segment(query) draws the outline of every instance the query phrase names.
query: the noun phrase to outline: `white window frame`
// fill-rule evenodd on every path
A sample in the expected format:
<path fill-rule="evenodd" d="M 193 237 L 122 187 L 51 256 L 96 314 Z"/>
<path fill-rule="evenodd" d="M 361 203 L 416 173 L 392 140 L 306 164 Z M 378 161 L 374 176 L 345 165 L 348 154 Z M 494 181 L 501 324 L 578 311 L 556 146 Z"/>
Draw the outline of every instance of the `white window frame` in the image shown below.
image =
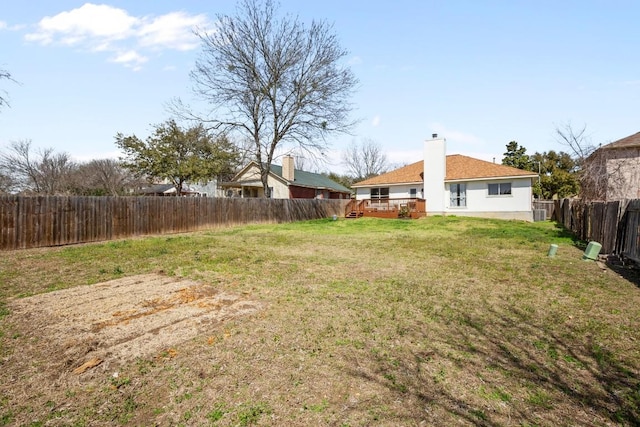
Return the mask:
<path fill-rule="evenodd" d="M 385 200 L 389 199 L 389 193 L 390 195 L 389 187 L 374 187 L 370 189 L 370 199 L 375 200 Z M 385 195 L 380 194 L 384 191 L 381 190 L 386 190 L 386 195 Z M 376 194 L 374 197 L 374 190 L 376 190 Z"/>
<path fill-rule="evenodd" d="M 466 198 L 466 183 L 451 183 L 449 186 L 449 207 L 456 209 L 463 209 L 467 207 Z"/>
<path fill-rule="evenodd" d="M 512 187 L 513 187 L 511 182 L 502 182 L 500 183 L 489 183 L 487 186 L 487 197 L 512 197 Z M 490 191 L 493 185 L 497 192 L 493 193 Z M 507 187 L 508 185 L 508 191 L 506 187 Z"/>

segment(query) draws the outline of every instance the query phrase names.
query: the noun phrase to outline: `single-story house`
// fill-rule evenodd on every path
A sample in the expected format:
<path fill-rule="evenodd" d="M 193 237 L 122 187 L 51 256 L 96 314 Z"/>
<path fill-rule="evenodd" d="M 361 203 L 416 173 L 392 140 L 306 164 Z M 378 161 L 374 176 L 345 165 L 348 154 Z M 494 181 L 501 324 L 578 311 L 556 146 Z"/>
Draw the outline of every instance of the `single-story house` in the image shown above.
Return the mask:
<path fill-rule="evenodd" d="M 584 174 L 581 180 L 581 198 L 590 200 L 612 201 L 626 199 L 640 199 L 640 132 L 603 146 L 594 151 L 586 160 L 583 168 Z"/>
<path fill-rule="evenodd" d="M 533 221 L 533 202 L 532 184 L 539 176 L 532 172 L 481 160 L 458 154 L 446 155 L 446 140 L 434 134 L 432 139 L 424 142 L 424 159 L 384 174 L 353 184 L 356 200 L 366 205 L 369 212 L 373 211 L 377 212 L 396 209 L 400 212 L 407 207 L 419 206 L 415 216 L 419 216 L 420 202 L 425 202 L 427 215 L 452 215 L 484 217 Z"/>
<path fill-rule="evenodd" d="M 168 184 L 164 183 L 162 184 L 152 184 L 147 187 L 141 188 L 138 192 L 139 195 L 148 196 L 176 196 L 176 190 L 173 184 Z M 199 195 L 187 186 L 183 186 L 182 196 L 196 196 Z"/>
<path fill-rule="evenodd" d="M 311 199 L 315 198 L 336 199 L 349 199 L 351 195 L 351 190 L 321 174 L 294 169 L 294 157 L 285 155 L 281 165 L 271 165 L 268 177 L 268 182 L 272 198 L 285 199 Z M 227 197 L 264 197 L 264 191 L 260 176 L 260 170 L 257 162 L 252 161 L 238 172 L 230 182 L 220 183 Z"/>

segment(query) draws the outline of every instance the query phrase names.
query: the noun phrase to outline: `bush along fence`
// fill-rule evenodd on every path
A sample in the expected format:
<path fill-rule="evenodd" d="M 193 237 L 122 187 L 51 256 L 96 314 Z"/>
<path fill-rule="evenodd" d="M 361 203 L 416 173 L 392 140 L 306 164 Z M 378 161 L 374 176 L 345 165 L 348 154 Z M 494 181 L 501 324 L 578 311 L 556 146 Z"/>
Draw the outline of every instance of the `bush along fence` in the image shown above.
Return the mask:
<path fill-rule="evenodd" d="M 188 232 L 249 223 L 281 223 L 330 217 L 334 215 L 342 216 L 347 200 L 296 199 L 231 198 L 145 197 L 92 197 L 70 196 L 0 196 L 0 250 L 9 250 L 103 241 L 142 235 Z"/>
<path fill-rule="evenodd" d="M 617 255 L 640 263 L 640 199 L 608 202 L 588 202 L 577 199 L 555 200 L 554 219 L 576 235 L 580 239 L 586 241 L 596 241 L 602 245 L 602 253 Z"/>

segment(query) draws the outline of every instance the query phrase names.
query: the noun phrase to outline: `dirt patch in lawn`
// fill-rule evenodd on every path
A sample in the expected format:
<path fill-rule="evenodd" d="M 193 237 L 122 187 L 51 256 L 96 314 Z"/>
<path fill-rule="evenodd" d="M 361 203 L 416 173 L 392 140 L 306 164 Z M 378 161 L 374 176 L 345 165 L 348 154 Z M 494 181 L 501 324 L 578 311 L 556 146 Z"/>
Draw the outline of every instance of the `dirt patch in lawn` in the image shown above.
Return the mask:
<path fill-rule="evenodd" d="M 33 347 L 47 348 L 52 361 L 63 362 L 62 370 L 69 370 L 79 374 L 103 363 L 116 364 L 126 363 L 138 358 L 143 358 L 174 351 L 174 347 L 216 328 L 222 321 L 256 312 L 262 308 L 262 304 L 240 296 L 217 291 L 213 286 L 184 279 L 153 274 L 147 274 L 124 278 L 88 286 L 81 286 L 15 300 L 10 303 L 12 322 L 31 335 L 29 341 Z"/>

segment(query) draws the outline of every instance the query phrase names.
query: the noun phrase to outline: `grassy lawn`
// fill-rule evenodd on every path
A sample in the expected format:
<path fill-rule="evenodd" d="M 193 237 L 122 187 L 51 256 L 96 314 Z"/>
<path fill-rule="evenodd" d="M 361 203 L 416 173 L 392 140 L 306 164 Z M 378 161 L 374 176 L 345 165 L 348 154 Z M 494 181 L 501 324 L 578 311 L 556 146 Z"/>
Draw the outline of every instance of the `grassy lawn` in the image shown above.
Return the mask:
<path fill-rule="evenodd" d="M 485 425 L 489 426 L 640 425 L 640 288 L 636 284 L 581 258 L 583 250 L 552 222 L 534 223 L 450 217 L 432 217 L 420 220 L 323 220 L 281 225 L 249 226 L 211 232 L 124 240 L 107 243 L 1 253 L 0 264 L 0 425 L 204 425 L 227 426 L 272 425 L 305 426 L 315 425 L 352 426 Z M 11 299 L 150 272 L 187 277 L 225 292 L 250 296 L 267 307 L 257 314 L 213 325 L 209 334 L 186 342 L 166 353 L 120 366 L 84 377 L 51 370 L 46 384 L 30 385 L 23 368 L 47 370 L 46 352 L 38 349 L 27 329 L 11 316 Z M 551 242 L 560 245 L 556 258 L 546 257 Z"/>

